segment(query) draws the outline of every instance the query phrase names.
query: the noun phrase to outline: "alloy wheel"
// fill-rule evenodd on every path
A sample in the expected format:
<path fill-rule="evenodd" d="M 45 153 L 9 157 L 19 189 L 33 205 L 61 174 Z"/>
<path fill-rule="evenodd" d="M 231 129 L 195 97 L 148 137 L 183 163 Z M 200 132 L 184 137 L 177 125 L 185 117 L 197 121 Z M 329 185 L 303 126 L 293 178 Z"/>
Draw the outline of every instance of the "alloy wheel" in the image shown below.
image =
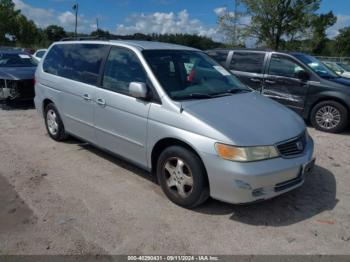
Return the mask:
<path fill-rule="evenodd" d="M 47 122 L 48 129 L 51 135 L 55 136 L 56 135 L 57 135 L 59 128 L 57 121 L 57 116 L 54 110 L 50 109 L 47 112 L 46 120 Z"/>
<path fill-rule="evenodd" d="M 164 168 L 164 173 L 166 177 L 166 184 L 169 189 L 182 198 L 186 198 L 192 193 L 193 189 L 193 179 L 192 172 L 188 165 L 181 159 L 177 157 L 173 157 L 168 159 L 165 163 Z"/>
<path fill-rule="evenodd" d="M 341 121 L 341 114 L 339 110 L 335 107 L 330 105 L 326 105 L 317 110 L 315 118 L 316 118 L 316 123 L 321 127 L 325 129 L 332 129 L 339 125 Z"/>

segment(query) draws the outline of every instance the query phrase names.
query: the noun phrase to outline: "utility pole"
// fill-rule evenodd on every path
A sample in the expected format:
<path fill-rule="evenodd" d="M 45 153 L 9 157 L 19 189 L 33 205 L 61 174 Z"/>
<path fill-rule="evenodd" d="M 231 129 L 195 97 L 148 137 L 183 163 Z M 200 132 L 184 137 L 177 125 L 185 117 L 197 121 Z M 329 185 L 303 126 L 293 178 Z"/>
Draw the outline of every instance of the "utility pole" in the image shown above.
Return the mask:
<path fill-rule="evenodd" d="M 99 20 L 97 16 L 96 21 L 96 29 L 98 32 L 99 28 Z"/>
<path fill-rule="evenodd" d="M 76 4 L 73 6 L 73 10 L 75 10 L 75 38 L 77 38 L 77 34 L 78 20 L 78 8 L 79 8 L 78 4 Z"/>

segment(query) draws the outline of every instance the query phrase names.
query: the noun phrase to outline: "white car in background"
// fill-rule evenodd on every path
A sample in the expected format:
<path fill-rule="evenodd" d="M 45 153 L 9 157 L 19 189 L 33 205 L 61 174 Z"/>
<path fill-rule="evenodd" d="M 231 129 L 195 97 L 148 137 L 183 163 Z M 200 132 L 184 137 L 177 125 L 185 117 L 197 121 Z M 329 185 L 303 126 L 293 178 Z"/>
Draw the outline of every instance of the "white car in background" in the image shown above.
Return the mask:
<path fill-rule="evenodd" d="M 337 74 L 342 77 L 346 78 L 350 78 L 350 72 L 346 70 L 345 69 L 345 68 L 338 63 L 336 62 L 324 61 L 323 63 L 329 68 L 335 72 Z"/>
<path fill-rule="evenodd" d="M 40 49 L 36 51 L 33 55 L 33 56 L 37 61 L 41 61 L 42 58 L 45 54 L 47 50 L 48 49 Z"/>

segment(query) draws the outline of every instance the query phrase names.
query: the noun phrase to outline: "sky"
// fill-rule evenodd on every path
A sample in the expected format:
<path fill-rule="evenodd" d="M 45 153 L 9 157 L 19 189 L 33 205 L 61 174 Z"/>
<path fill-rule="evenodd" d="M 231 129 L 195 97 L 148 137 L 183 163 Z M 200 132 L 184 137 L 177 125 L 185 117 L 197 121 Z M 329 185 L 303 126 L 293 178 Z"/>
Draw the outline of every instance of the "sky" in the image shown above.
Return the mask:
<path fill-rule="evenodd" d="M 218 30 L 217 21 L 217 16 L 226 10 L 233 11 L 233 0 L 96 0 L 13 0 L 17 9 L 21 9 L 22 13 L 32 20 L 40 27 L 45 27 L 51 24 L 57 24 L 63 27 L 68 31 L 74 31 L 75 17 L 72 7 L 75 3 L 79 3 L 79 24 L 78 31 L 88 33 L 96 29 L 96 19 L 98 18 L 99 24 L 99 28 L 110 31 L 111 33 L 124 35 L 138 32 L 143 33 L 185 33 L 196 34 L 209 37 L 217 41 L 224 41 L 223 34 Z M 323 13 L 331 11 L 338 17 L 337 23 L 327 31 L 329 37 L 334 37 L 338 34 L 338 30 L 346 26 L 350 26 L 350 0 L 323 0 L 319 12 Z"/>

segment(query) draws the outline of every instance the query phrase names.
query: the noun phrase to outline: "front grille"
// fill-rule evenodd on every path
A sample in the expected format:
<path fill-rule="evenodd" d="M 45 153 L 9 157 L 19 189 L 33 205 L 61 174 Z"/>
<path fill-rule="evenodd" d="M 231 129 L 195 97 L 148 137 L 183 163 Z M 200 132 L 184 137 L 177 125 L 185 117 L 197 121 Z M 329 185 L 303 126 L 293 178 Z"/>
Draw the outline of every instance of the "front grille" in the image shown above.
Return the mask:
<path fill-rule="evenodd" d="M 306 133 L 304 132 L 303 134 L 295 138 L 281 143 L 277 145 L 277 148 L 280 154 L 285 157 L 293 157 L 299 155 L 303 153 L 306 146 Z"/>

